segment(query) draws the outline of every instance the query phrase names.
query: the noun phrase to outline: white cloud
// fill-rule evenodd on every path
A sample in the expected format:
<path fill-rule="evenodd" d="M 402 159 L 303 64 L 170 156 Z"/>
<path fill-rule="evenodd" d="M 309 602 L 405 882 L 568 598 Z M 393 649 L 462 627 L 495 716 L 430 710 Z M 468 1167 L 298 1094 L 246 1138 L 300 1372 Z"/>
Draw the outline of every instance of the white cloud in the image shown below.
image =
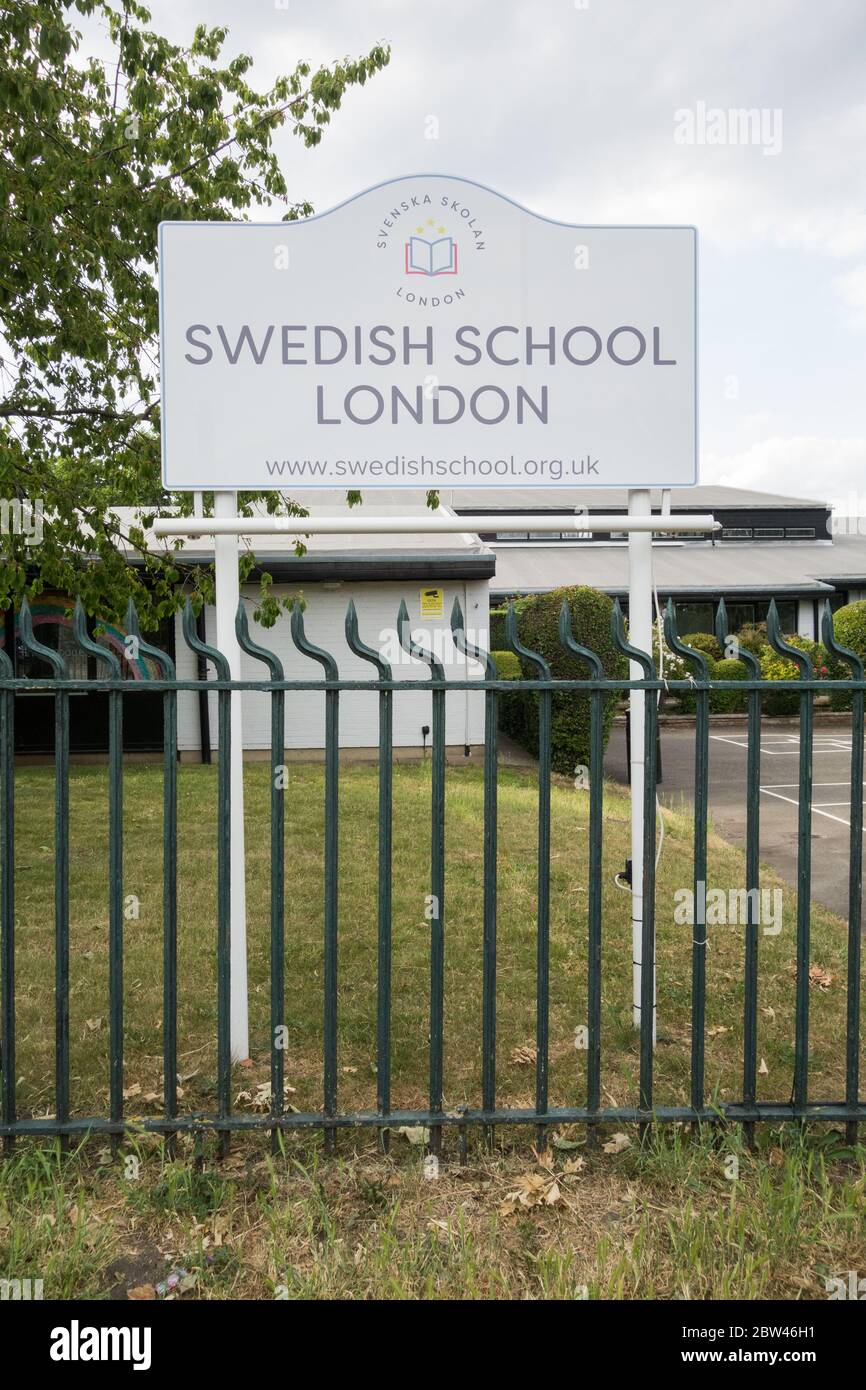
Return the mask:
<path fill-rule="evenodd" d="M 837 276 L 833 279 L 833 288 L 851 312 L 852 323 L 857 327 L 866 327 L 866 264 L 859 266 L 848 272 Z"/>
<path fill-rule="evenodd" d="M 837 511 L 845 515 L 866 514 L 866 438 L 773 437 L 755 443 L 745 450 L 726 456 L 707 454 L 702 461 L 701 480 L 705 482 L 770 491 L 831 502 Z"/>

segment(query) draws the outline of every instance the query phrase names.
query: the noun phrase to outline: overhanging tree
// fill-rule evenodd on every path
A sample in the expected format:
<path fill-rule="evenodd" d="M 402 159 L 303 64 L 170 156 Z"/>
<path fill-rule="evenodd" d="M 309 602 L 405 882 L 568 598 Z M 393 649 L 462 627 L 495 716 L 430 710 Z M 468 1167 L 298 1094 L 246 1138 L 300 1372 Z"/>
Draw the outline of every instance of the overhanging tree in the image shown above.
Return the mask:
<path fill-rule="evenodd" d="M 251 57 L 224 58 L 226 28 L 199 26 L 185 49 L 149 29 L 150 13 L 134 0 L 22 0 L 0 10 L 0 200 L 4 246 L 0 278 L 0 498 L 44 500 L 46 523 L 41 545 L 29 546 L 6 526 L 0 540 L 0 608 L 49 586 L 81 596 L 89 612 L 116 618 L 133 596 L 145 627 L 174 610 L 187 592 L 199 599 L 211 590 L 208 570 L 184 570 L 177 556 L 147 549 L 141 527 L 125 531 L 112 509 L 124 505 L 155 509 L 172 502 L 189 509 L 190 498 L 168 495 L 161 486 L 159 462 L 157 228 L 161 219 L 242 219 L 252 207 L 281 207 L 283 221 L 310 214 L 310 204 L 290 198 L 273 145 L 274 133 L 286 125 L 309 147 L 317 145 L 348 88 L 365 82 L 389 62 L 389 47 L 377 44 L 367 55 L 314 70 L 303 60 L 265 92 L 250 84 Z M 110 62 L 83 55 L 78 16 L 95 17 L 105 23 L 115 52 Z M 126 564 L 123 545 L 139 548 L 144 562 L 137 571 Z M 261 610 L 268 621 L 277 609 L 265 578 Z M 293 506 L 272 493 L 265 496 L 271 511 Z"/>

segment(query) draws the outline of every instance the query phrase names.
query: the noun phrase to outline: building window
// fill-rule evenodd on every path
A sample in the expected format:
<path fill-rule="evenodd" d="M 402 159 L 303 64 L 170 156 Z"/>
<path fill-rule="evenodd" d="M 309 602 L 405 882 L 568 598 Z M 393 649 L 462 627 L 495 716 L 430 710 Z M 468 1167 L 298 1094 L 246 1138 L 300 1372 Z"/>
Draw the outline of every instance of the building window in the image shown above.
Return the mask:
<path fill-rule="evenodd" d="M 721 534 L 723 540 L 739 540 L 752 539 L 753 535 L 752 528 L 744 527 L 723 527 Z"/>
<path fill-rule="evenodd" d="M 815 529 L 808 527 L 785 527 L 786 538 L 791 539 L 811 539 L 815 538 Z"/>
<path fill-rule="evenodd" d="M 690 602 L 676 602 L 675 606 L 677 627 L 680 637 L 695 633 L 712 633 L 714 629 L 714 607 L 712 601 L 702 602 L 698 601 Z"/>
<path fill-rule="evenodd" d="M 754 539 L 773 539 L 771 540 L 783 539 L 785 535 L 785 531 L 783 527 L 754 527 Z"/>

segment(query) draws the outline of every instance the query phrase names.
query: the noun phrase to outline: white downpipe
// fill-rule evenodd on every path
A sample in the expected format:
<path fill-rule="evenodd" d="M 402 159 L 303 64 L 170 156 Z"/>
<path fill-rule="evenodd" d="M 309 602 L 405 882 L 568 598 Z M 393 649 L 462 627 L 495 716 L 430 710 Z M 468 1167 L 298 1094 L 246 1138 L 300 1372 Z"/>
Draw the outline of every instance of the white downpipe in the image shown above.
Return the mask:
<path fill-rule="evenodd" d="M 639 1030 L 641 1019 L 642 934 L 643 918 L 644 750 L 645 712 L 643 691 L 632 690 L 629 695 L 632 892 L 633 1024 Z M 629 520 L 632 524 L 629 536 L 629 639 L 632 645 L 645 652 L 652 654 L 652 534 L 633 525 L 640 519 L 651 516 L 651 495 L 647 489 L 629 491 Z M 637 662 L 630 662 L 630 680 L 643 680 L 644 674 Z M 653 1045 L 656 1037 L 655 959 L 653 960 Z M 667 516 L 663 526 L 668 529 Z"/>
<path fill-rule="evenodd" d="M 242 693 L 238 691 L 231 695 L 231 747 L 230 770 L 231 813 L 230 897 L 231 945 L 230 1039 L 232 1060 L 236 1063 L 249 1057 L 244 812 L 243 767 Z M 241 652 L 235 632 L 235 617 L 239 603 L 238 540 L 236 532 L 226 531 L 216 535 L 214 551 L 216 602 L 216 647 L 227 657 L 232 680 L 241 680 Z M 227 521 L 237 521 L 236 493 L 217 491 L 214 495 L 215 518 Z"/>

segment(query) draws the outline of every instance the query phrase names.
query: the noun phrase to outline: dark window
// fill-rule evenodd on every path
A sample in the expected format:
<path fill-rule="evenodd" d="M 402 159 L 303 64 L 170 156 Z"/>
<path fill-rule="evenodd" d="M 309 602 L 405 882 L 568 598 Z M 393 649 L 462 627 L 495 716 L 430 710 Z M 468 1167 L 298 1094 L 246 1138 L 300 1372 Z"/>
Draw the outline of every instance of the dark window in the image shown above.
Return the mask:
<path fill-rule="evenodd" d="M 782 527 L 754 527 L 754 539 L 783 539 L 785 535 L 785 529 Z"/>
<path fill-rule="evenodd" d="M 740 540 L 751 539 L 753 534 L 752 528 L 744 527 L 724 527 L 721 534 L 723 540 Z"/>
<path fill-rule="evenodd" d="M 815 537 L 815 529 L 810 527 L 785 527 L 786 538 L 793 539 L 810 539 Z"/>
<path fill-rule="evenodd" d="M 714 629 L 714 607 L 712 601 L 702 602 L 686 602 L 676 602 L 675 608 L 678 633 L 682 636 L 694 633 L 712 633 Z"/>

